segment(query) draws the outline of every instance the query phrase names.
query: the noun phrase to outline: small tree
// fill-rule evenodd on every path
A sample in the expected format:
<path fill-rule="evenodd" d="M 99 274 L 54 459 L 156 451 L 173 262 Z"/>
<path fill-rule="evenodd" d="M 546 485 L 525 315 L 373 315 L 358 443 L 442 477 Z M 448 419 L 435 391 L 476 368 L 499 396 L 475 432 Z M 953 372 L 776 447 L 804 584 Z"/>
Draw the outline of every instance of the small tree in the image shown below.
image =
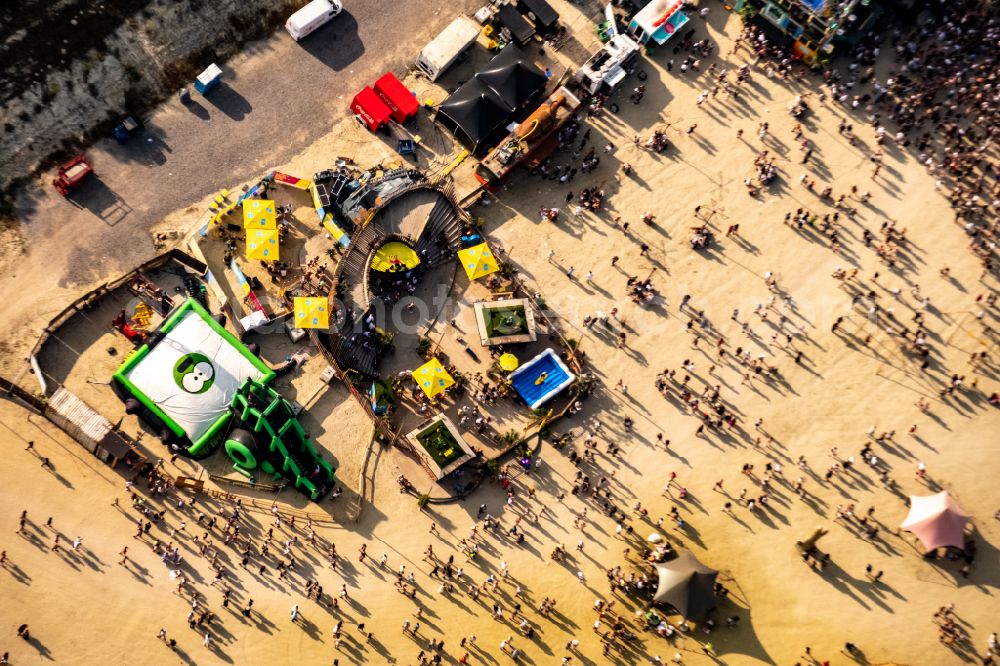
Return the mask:
<path fill-rule="evenodd" d="M 395 333 L 376 327 L 374 332 L 378 344 L 384 347 L 392 346 L 395 335 Z"/>
<path fill-rule="evenodd" d="M 521 439 L 520 435 L 517 431 L 512 429 L 497 436 L 497 443 L 505 447 L 513 445 Z"/>

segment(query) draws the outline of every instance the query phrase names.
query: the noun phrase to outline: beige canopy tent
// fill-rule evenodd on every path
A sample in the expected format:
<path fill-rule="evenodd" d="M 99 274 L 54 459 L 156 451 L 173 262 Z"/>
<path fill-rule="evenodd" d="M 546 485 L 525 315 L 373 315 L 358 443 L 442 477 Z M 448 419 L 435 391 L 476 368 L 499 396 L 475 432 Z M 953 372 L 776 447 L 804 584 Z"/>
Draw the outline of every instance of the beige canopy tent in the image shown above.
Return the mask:
<path fill-rule="evenodd" d="M 932 496 L 910 496 L 910 512 L 900 528 L 912 532 L 922 543 L 928 552 L 947 545 L 960 548 L 964 546 L 964 529 L 969 517 L 955 502 L 945 490 Z"/>

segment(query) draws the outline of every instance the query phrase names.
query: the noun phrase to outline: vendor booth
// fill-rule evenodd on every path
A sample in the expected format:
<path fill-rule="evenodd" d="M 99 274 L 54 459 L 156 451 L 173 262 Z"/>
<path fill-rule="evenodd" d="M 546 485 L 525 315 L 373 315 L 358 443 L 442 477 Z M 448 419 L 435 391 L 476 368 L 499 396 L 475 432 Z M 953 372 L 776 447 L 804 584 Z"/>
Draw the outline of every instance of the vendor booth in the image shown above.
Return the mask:
<path fill-rule="evenodd" d="M 653 0 L 637 13 L 629 23 L 628 30 L 640 44 L 664 44 L 690 20 L 683 11 L 683 0 Z"/>
<path fill-rule="evenodd" d="M 370 131 L 375 132 L 387 124 L 392 115 L 392 111 L 371 87 L 366 86 L 363 90 L 358 93 L 351 102 L 350 108 L 360 123 Z"/>
<path fill-rule="evenodd" d="M 536 326 L 532 307 L 528 299 L 505 299 L 503 300 L 478 302 L 473 305 L 480 339 L 482 346 L 533 342 L 537 339 Z"/>
<path fill-rule="evenodd" d="M 279 232 L 277 228 L 246 228 L 246 257 L 251 260 L 276 261 L 280 260 L 280 253 Z"/>
<path fill-rule="evenodd" d="M 403 123 L 416 116 L 419 109 L 419 104 L 413 94 L 398 79 L 394 74 L 388 72 L 377 80 L 374 86 L 374 90 L 384 104 L 390 109 L 393 120 L 399 123 Z"/>

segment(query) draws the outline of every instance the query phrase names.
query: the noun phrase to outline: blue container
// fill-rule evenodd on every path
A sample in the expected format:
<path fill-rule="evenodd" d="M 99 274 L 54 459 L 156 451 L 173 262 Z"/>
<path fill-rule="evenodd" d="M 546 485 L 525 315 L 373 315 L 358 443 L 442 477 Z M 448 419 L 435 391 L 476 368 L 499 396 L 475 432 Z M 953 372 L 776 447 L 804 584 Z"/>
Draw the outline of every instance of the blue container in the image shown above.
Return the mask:
<path fill-rule="evenodd" d="M 220 83 L 222 75 L 222 71 L 217 65 L 213 63 L 196 78 L 195 85 L 195 89 L 203 95 L 208 91 L 215 87 Z"/>

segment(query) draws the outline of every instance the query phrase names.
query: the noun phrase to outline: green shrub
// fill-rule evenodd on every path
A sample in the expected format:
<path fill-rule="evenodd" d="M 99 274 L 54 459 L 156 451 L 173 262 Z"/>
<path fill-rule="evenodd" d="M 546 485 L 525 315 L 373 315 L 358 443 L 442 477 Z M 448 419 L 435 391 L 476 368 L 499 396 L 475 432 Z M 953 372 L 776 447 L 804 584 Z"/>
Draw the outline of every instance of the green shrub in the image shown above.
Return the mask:
<path fill-rule="evenodd" d="M 509 430 L 497 436 L 497 442 L 503 446 L 510 446 L 516 443 L 521 439 L 521 435 L 515 430 Z"/>
<path fill-rule="evenodd" d="M 418 338 L 416 349 L 418 355 L 425 358 L 429 353 L 433 345 L 433 341 L 428 337 L 422 336 Z"/>

